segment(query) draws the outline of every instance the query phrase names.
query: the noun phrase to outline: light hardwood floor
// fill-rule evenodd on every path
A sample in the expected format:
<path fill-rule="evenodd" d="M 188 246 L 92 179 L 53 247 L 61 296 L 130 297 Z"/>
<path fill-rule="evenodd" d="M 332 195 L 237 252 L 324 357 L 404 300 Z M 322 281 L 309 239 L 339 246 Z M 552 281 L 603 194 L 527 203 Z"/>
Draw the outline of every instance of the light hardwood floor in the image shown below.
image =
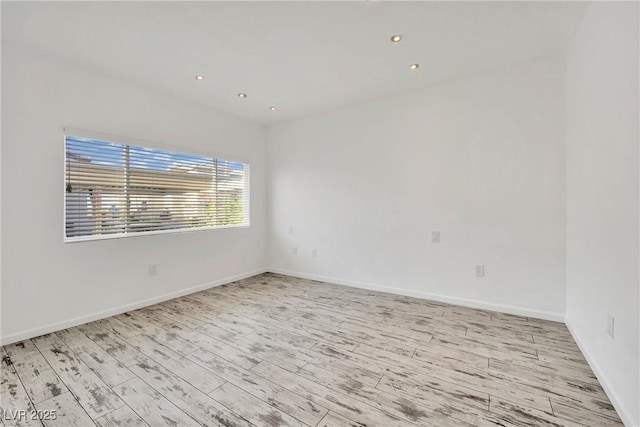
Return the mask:
<path fill-rule="evenodd" d="M 11 410 L 57 410 L 57 419 L 44 421 L 44 425 L 59 426 L 355 426 L 614 426 L 622 424 L 610 402 L 563 324 L 509 315 L 272 274 L 265 274 L 135 311 L 3 347 L 0 394 L 5 426 L 17 424 L 8 417 Z M 16 425 L 42 425 L 37 421 L 26 420 Z"/>

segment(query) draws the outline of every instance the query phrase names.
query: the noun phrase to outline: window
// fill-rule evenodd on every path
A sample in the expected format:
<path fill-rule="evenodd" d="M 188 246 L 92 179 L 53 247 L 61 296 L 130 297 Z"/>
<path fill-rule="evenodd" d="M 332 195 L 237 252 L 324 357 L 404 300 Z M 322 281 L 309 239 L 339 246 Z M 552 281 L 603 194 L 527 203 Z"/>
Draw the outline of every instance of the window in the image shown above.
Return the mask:
<path fill-rule="evenodd" d="M 226 227 L 249 226 L 248 184 L 249 165 L 244 163 L 135 145 L 65 135 L 65 163 L 66 167 L 65 198 L 66 241 L 73 241 Z"/>

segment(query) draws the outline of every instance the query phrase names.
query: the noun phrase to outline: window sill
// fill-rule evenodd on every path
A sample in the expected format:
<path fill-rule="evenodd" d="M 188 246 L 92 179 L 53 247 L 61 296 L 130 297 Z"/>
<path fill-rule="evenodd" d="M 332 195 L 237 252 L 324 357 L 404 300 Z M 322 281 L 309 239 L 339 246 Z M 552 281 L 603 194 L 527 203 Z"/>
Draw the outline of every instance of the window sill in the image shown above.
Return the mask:
<path fill-rule="evenodd" d="M 151 236 L 161 236 L 192 233 L 203 232 L 217 230 L 240 229 L 245 229 L 250 228 L 250 224 L 245 225 L 239 225 L 221 226 L 191 229 L 162 230 L 154 231 L 138 232 L 123 234 L 101 235 L 91 236 L 69 237 L 64 237 L 64 244 L 73 243 L 78 243 L 82 242 L 106 240 L 120 239 L 124 239 L 136 237 Z"/>

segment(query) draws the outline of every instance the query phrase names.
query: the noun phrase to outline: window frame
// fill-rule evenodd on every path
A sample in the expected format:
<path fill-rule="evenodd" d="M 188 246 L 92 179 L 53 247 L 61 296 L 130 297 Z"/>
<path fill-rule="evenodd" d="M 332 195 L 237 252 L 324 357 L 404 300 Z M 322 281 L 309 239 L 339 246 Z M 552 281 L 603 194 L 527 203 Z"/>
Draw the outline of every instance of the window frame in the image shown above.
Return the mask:
<path fill-rule="evenodd" d="M 134 138 L 68 127 L 64 127 L 62 136 L 63 160 L 62 176 L 63 180 L 63 208 L 62 223 L 63 243 L 78 243 L 82 242 L 154 236 L 183 234 L 187 233 L 208 232 L 216 230 L 241 229 L 250 228 L 251 222 L 251 165 L 246 157 L 219 153 L 205 152 L 204 150 L 155 142 Z M 236 225 L 205 226 L 201 227 L 144 231 L 129 233 L 106 234 L 70 237 L 67 236 L 67 220 L 66 216 L 67 208 L 66 184 L 67 180 L 67 165 L 66 140 L 67 136 L 85 138 L 129 145 L 140 146 L 145 148 L 165 150 L 185 154 L 243 163 L 245 168 L 245 210 L 246 220 L 244 224 Z"/>

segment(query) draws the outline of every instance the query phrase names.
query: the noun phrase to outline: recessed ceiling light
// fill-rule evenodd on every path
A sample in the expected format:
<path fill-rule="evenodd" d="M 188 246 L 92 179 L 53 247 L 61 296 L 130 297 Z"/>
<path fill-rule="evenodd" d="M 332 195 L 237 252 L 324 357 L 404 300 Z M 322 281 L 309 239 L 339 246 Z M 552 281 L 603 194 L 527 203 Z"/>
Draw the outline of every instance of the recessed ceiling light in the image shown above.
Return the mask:
<path fill-rule="evenodd" d="M 419 68 L 419 64 L 411 64 L 410 67 L 410 69 L 415 70 Z"/>
<path fill-rule="evenodd" d="M 238 93 L 238 97 L 242 98 L 246 98 L 248 96 L 244 93 Z"/>
<path fill-rule="evenodd" d="M 200 75 L 196 75 L 195 78 L 195 79 L 199 81 L 204 80 L 204 77 Z"/>
<path fill-rule="evenodd" d="M 275 111 L 276 109 L 276 107 L 274 106 L 270 106 L 269 109 L 271 111 Z"/>
<path fill-rule="evenodd" d="M 403 37 L 402 35 L 397 34 L 390 37 L 391 42 L 392 42 L 396 43 L 401 41 Z"/>

